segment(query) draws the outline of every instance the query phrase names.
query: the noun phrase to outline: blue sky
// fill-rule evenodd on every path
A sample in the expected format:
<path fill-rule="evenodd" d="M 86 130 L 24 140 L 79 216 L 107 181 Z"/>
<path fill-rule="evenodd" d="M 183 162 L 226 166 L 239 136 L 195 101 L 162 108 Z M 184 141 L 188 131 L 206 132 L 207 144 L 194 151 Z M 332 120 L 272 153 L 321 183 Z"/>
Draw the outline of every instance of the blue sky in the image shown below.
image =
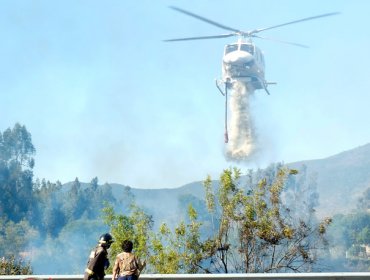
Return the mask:
<path fill-rule="evenodd" d="M 223 0 L 181 1 L 93 1 L 2 0 L 0 12 L 0 132 L 18 122 L 25 125 L 31 134 L 36 150 L 34 174 L 36 178 L 65 183 L 77 177 L 85 183 L 97 175 L 100 183 L 119 183 L 139 188 L 172 188 L 203 179 L 209 174 L 216 179 L 225 167 L 237 166 L 243 169 L 264 167 L 271 163 L 323 158 L 370 142 L 370 87 L 369 70 L 370 60 L 369 1 L 296 1 L 292 0 L 262 1 Z M 221 74 L 221 62 L 224 44 L 234 42 L 236 38 L 168 43 L 161 41 L 172 38 L 223 34 L 223 30 L 169 9 L 172 4 L 229 26 L 244 30 L 266 27 L 329 12 L 342 12 L 339 15 L 269 30 L 260 35 L 310 45 L 308 49 L 257 39 L 253 41 L 264 51 L 266 66 L 266 79 L 278 82 L 270 88 L 271 96 L 257 90 L 249 101 L 255 129 L 258 152 L 248 163 L 233 163 L 225 159 L 224 128 L 224 100 L 213 83 Z"/>

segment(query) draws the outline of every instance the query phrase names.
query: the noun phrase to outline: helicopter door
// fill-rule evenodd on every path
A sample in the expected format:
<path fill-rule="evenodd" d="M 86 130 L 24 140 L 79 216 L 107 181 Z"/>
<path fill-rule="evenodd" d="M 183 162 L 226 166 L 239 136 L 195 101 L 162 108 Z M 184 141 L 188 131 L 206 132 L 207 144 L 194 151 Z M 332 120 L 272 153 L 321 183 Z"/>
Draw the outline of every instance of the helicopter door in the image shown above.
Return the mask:
<path fill-rule="evenodd" d="M 264 68 L 264 59 L 263 55 L 260 50 L 261 49 L 255 48 L 255 58 L 258 64 L 261 68 Z"/>

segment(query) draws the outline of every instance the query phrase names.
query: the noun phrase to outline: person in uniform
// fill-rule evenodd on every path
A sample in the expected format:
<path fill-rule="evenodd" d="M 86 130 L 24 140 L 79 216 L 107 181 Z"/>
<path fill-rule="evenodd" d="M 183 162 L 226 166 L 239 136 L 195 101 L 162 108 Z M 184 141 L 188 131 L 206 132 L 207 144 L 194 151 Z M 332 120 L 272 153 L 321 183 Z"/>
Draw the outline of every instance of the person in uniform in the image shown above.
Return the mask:
<path fill-rule="evenodd" d="M 116 280 L 117 277 L 120 280 L 137 280 L 141 272 L 144 268 L 146 264 L 144 260 L 143 264 L 138 257 L 132 253 L 133 244 L 130 240 L 126 240 L 122 242 L 121 249 L 122 247 L 123 252 L 118 254 L 114 264 L 112 276 L 112 280 Z"/>
<path fill-rule="evenodd" d="M 84 275 L 84 280 L 103 280 L 105 275 L 105 270 L 109 267 L 108 250 L 114 241 L 112 235 L 108 233 L 102 234 L 99 239 L 99 242 L 95 249 L 91 251 L 87 265 Z"/>

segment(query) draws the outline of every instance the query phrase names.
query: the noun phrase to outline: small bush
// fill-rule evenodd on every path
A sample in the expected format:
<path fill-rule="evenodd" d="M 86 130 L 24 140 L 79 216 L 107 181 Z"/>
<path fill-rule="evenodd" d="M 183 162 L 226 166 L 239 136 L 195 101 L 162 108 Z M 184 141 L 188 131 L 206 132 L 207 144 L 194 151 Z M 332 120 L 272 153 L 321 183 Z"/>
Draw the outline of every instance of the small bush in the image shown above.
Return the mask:
<path fill-rule="evenodd" d="M 9 257 L 4 257 L 0 258 L 0 275 L 31 275 L 32 273 L 32 269 L 30 265 L 31 264 L 26 262 L 22 259 L 14 257 L 16 256 L 11 256 Z"/>

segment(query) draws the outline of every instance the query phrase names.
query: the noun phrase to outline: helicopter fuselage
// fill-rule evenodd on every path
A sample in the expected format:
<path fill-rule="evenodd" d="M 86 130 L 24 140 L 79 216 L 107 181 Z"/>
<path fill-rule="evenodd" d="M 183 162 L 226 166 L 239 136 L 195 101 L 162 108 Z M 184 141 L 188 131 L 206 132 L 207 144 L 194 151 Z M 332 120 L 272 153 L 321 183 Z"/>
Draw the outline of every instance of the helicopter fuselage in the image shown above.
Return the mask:
<path fill-rule="evenodd" d="M 229 44 L 225 46 L 222 67 L 222 80 L 216 80 L 216 85 L 223 95 L 227 95 L 226 90 L 236 81 L 244 82 L 246 85 L 255 89 L 263 89 L 269 94 L 267 87 L 268 85 L 277 83 L 271 82 L 267 82 L 265 79 L 265 66 L 263 54 L 252 42 L 252 38 L 266 39 L 297 46 L 307 48 L 307 46 L 300 44 L 263 37 L 256 34 L 268 30 L 306 21 L 339 14 L 338 12 L 329 13 L 313 16 L 292 21 L 263 28 L 254 29 L 245 31 L 224 25 L 180 8 L 171 6 L 171 8 L 186 15 L 190 16 L 228 31 L 232 33 L 216 35 L 190 37 L 164 40 L 168 42 L 195 40 L 214 39 L 227 38 L 233 36 L 239 36 L 239 39 L 237 43 Z M 225 91 L 221 90 L 220 85 L 223 83 L 225 87 Z"/>
<path fill-rule="evenodd" d="M 249 42 L 243 42 L 239 41 L 239 42 L 231 44 L 226 45 L 224 49 L 224 54 L 222 62 L 222 76 L 224 81 L 230 81 L 231 83 L 234 81 L 238 81 L 246 83 L 251 86 L 255 89 L 261 89 L 265 88 L 265 67 L 264 58 L 262 52 L 253 43 Z"/>

